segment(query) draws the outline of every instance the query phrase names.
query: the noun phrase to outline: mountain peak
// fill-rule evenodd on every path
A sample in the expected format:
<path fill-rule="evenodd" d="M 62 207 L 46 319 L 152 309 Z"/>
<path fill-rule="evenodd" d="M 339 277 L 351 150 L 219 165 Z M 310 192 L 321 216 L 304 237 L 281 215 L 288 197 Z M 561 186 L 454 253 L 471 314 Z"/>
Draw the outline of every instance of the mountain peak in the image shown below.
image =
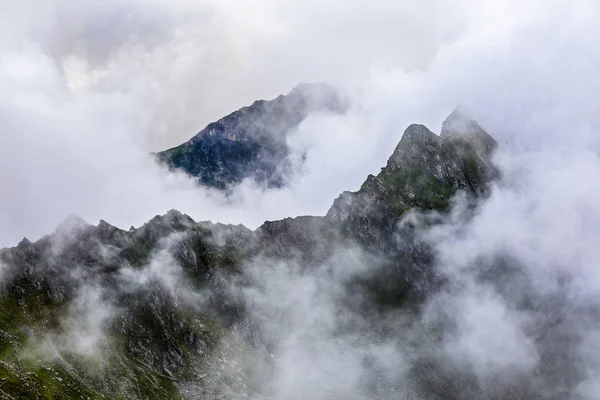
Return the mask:
<path fill-rule="evenodd" d="M 388 166 L 394 168 L 407 162 L 411 158 L 410 154 L 424 154 L 425 149 L 431 145 L 436 146 L 443 140 L 440 137 L 434 133 L 425 126 L 421 124 L 411 124 L 404 132 L 400 141 L 391 156 L 388 162 Z"/>
<path fill-rule="evenodd" d="M 324 83 L 298 83 L 285 97 L 291 98 L 300 97 L 305 101 L 309 110 L 320 111 L 320 110 L 341 113 L 345 112 L 349 106 L 348 101 L 334 86 Z"/>
<path fill-rule="evenodd" d="M 300 123 L 313 113 L 327 113 L 340 114 L 347 110 L 349 102 L 337 89 L 330 85 L 322 83 L 301 83 L 295 87 L 286 95 L 281 95 L 271 100 L 259 100 L 230 114 L 207 126 L 184 144 L 157 154 L 159 160 L 171 168 L 181 170 L 196 178 L 202 185 L 223 189 L 236 185 L 246 178 L 252 178 L 259 183 L 268 187 L 282 187 L 291 170 L 287 157 L 290 151 L 286 140 L 287 136 L 297 128 Z"/>
<path fill-rule="evenodd" d="M 330 219 L 340 222 L 367 210 L 379 207 L 379 216 L 402 215 L 411 208 L 425 210 L 434 209 L 441 211 L 448 209 L 451 197 L 459 190 L 464 190 L 472 196 L 482 196 L 488 191 L 488 183 L 497 176 L 497 171 L 491 163 L 490 156 L 497 143 L 478 124 L 455 111 L 445 120 L 443 135 L 438 136 L 422 124 L 411 124 L 405 131 L 386 165 L 377 176 L 369 175 L 358 192 L 345 192 L 337 198 L 328 213 Z"/>
<path fill-rule="evenodd" d="M 491 153 L 498 145 L 495 139 L 484 130 L 481 127 L 476 121 L 470 118 L 457 106 L 442 124 L 442 128 L 440 136 L 444 138 L 466 140 L 475 145 L 477 150 L 487 154 Z"/>
<path fill-rule="evenodd" d="M 421 124 L 411 124 L 404 132 L 402 137 L 398 146 L 404 143 L 421 143 L 429 141 L 439 141 L 439 136 L 434 133 L 425 126 Z"/>
<path fill-rule="evenodd" d="M 92 226 L 76 214 L 71 214 L 61 223 L 60 223 L 56 229 L 56 233 L 57 232 L 79 231 Z"/>

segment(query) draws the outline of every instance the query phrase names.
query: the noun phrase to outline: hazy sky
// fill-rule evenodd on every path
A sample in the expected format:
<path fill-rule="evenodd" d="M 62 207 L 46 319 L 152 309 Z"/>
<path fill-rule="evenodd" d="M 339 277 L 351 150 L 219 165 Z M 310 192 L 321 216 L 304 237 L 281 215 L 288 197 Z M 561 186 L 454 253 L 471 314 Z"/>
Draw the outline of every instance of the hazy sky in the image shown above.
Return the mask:
<path fill-rule="evenodd" d="M 37 239 L 72 212 L 95 224 L 101 217 L 126 229 L 174 207 L 201 220 L 210 219 L 256 226 L 263 220 L 303 214 L 323 214 L 341 190 L 356 190 L 368 173 L 376 173 L 388 158 L 407 124 L 421 121 L 437 132 L 443 119 L 458 103 L 466 107 L 488 130 L 511 148 L 588 148 L 596 144 L 600 54 L 598 47 L 600 7 L 594 0 L 568 1 L 509 0 L 500 2 L 423 0 L 405 1 L 285 1 L 261 0 L 196 1 L 136 0 L 108 1 L 24 0 L 0 5 L 0 118 L 2 122 L 0 170 L 0 245 L 12 245 L 25 236 Z M 255 100 L 283 94 L 300 82 L 327 81 L 353 94 L 353 108 L 345 117 L 310 117 L 289 140 L 292 149 L 309 152 L 304 172 L 286 190 L 265 192 L 244 184 L 233 203 L 225 204 L 221 196 L 195 187 L 189 179 L 160 170 L 148 158 L 146 152 L 180 144 L 211 121 Z"/>

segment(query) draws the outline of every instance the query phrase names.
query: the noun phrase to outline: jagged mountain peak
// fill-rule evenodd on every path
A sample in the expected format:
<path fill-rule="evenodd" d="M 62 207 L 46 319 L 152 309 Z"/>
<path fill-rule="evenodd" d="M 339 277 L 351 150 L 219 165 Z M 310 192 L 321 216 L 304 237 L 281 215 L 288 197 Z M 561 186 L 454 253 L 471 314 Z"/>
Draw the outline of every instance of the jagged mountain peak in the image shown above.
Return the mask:
<path fill-rule="evenodd" d="M 25 237 L 17 244 L 17 248 L 27 248 L 33 245 L 33 243 L 26 237 Z"/>
<path fill-rule="evenodd" d="M 498 145 L 495 139 L 490 135 L 474 120 L 468 117 L 464 111 L 460 107 L 456 107 L 443 123 L 440 136 L 446 138 L 465 140 L 469 141 L 474 144 L 479 151 L 489 153 L 498 147 Z"/>
<path fill-rule="evenodd" d="M 163 215 L 158 215 L 153 218 L 148 224 L 162 225 L 175 226 L 191 226 L 195 224 L 195 222 L 190 216 L 175 209 L 170 209 Z"/>
<path fill-rule="evenodd" d="M 443 122 L 440 135 L 438 135 L 422 124 L 411 124 L 404 132 L 401 139 L 398 144 L 388 162 L 388 168 L 395 168 L 401 165 L 409 163 L 415 158 L 425 160 L 427 154 L 431 155 L 440 152 L 442 147 L 447 147 L 451 144 L 461 143 L 464 145 L 471 146 L 475 152 L 479 157 L 487 157 L 496 149 L 498 145 L 494 138 L 489 135 L 476 121 L 466 116 L 466 114 L 457 107 L 452 112 Z"/>
<path fill-rule="evenodd" d="M 466 112 L 460 106 L 456 106 L 453 110 L 443 122 L 440 136 L 445 137 L 450 137 L 456 135 L 462 135 L 469 134 L 473 132 L 480 134 L 485 133 L 476 121 L 467 116 Z"/>
<path fill-rule="evenodd" d="M 69 214 L 57 227 L 51 235 L 46 235 L 39 241 L 32 244 L 32 246 L 36 246 L 42 243 L 47 242 L 51 244 L 51 246 L 58 250 L 62 249 L 85 235 L 94 234 L 92 233 L 99 228 L 94 226 L 75 214 Z M 102 223 L 102 221 L 100 221 L 99 227 Z"/>
<path fill-rule="evenodd" d="M 363 214 L 362 210 L 380 209 L 379 215 L 402 215 L 412 208 L 444 210 L 448 208 L 450 199 L 457 190 L 464 190 L 473 195 L 477 196 L 485 194 L 487 190 L 487 183 L 497 177 L 498 172 L 491 163 L 490 155 L 493 149 L 484 148 L 479 145 L 479 136 L 489 135 L 482 130 L 474 134 L 457 131 L 461 127 L 457 124 L 453 133 L 438 136 L 422 124 L 412 124 L 407 128 L 387 163 L 377 176 L 369 175 L 358 192 L 345 192 L 335 200 L 327 215 L 335 221 L 346 221 L 354 216 Z M 464 125 L 469 129 L 473 125 Z"/>
<path fill-rule="evenodd" d="M 438 136 L 430 130 L 425 125 L 419 124 L 412 124 L 407 127 L 402 136 L 399 143 L 397 148 L 401 146 L 406 142 L 411 143 L 427 141 L 432 140 L 438 140 Z"/>
<path fill-rule="evenodd" d="M 419 153 L 425 150 L 426 147 L 436 146 L 440 144 L 443 140 L 424 125 L 420 124 L 411 124 L 404 132 L 399 142 L 391 156 L 388 162 L 388 167 L 393 168 L 407 162 L 410 158 L 411 154 Z"/>
<path fill-rule="evenodd" d="M 268 187 L 281 187 L 292 172 L 288 159 L 289 150 L 286 140 L 288 135 L 296 129 L 301 122 L 313 113 L 344 113 L 348 106 L 348 102 L 340 92 L 332 86 L 320 83 L 314 84 L 301 84 L 292 89 L 288 94 L 279 96 L 271 100 L 259 100 L 228 115 L 208 125 L 184 144 L 157 154 L 158 159 L 170 168 L 183 171 L 196 178 L 200 184 L 221 189 L 236 185 L 246 178 L 250 178 Z"/>
<path fill-rule="evenodd" d="M 58 225 L 55 231 L 57 233 L 63 233 L 75 231 L 82 231 L 93 226 L 76 214 L 71 214 L 64 220 Z"/>
<path fill-rule="evenodd" d="M 99 230 L 108 230 L 119 229 L 114 226 L 106 221 L 102 219 L 101 219 L 98 224 L 97 227 Z"/>
<path fill-rule="evenodd" d="M 210 124 L 191 139 L 192 143 L 200 140 L 203 135 L 220 135 L 235 141 L 246 141 L 256 139 L 263 139 L 272 136 L 276 139 L 287 134 L 287 130 L 296 125 L 309 114 L 313 112 L 343 112 L 347 108 L 339 91 L 331 85 L 323 83 L 301 83 L 292 89 L 288 94 L 279 96 L 271 100 L 258 100 Z"/>

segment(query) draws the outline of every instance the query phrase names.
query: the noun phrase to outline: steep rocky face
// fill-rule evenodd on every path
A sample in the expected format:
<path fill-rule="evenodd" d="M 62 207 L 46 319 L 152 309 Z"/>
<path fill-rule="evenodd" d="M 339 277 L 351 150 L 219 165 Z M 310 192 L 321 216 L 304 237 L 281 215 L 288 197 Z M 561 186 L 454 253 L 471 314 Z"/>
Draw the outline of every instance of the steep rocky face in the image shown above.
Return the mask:
<path fill-rule="evenodd" d="M 386 165 L 377 176 L 369 175 L 358 192 L 344 192 L 334 203 L 327 215 L 328 219 L 355 233 L 360 226 L 377 224 L 378 228 L 387 227 L 373 231 L 389 233 L 389 229 L 394 229 L 394 225 L 409 209 L 447 211 L 451 197 L 460 189 L 475 198 L 485 196 L 488 190 L 488 183 L 498 176 L 497 170 L 492 166 L 490 158 L 491 151 L 496 145 L 495 140 L 482 130 L 465 136 L 459 134 L 438 136 L 422 125 L 411 125 L 405 131 L 400 142 L 389 159 Z M 486 140 L 491 139 L 490 148 L 482 149 L 478 144 L 480 140 Z M 374 241 L 375 237 L 368 236 L 364 238 L 365 246 Z M 447 126 L 448 120 L 443 125 Z"/>
<path fill-rule="evenodd" d="M 175 398 L 179 396 L 175 377 L 185 377 L 192 373 L 192 361 L 203 357 L 215 342 L 218 330 L 210 313 L 198 312 L 197 307 L 185 293 L 206 283 L 214 267 L 225 268 L 232 262 L 221 248 L 209 240 L 210 233 L 188 218 L 176 212 L 156 218 L 137 230 L 123 231 L 104 222 L 95 227 L 71 218 L 53 234 L 34 243 L 24 240 L 15 248 L 0 252 L 1 263 L 7 267 L 3 274 L 1 344 L 3 356 L 1 393 L 7 398 L 101 398 Z M 175 271 L 170 282 L 157 279 L 151 259 L 162 264 L 155 268 L 168 269 L 170 264 L 181 266 L 186 271 L 185 282 Z M 176 285 L 180 293 L 175 293 L 170 285 Z"/>
<path fill-rule="evenodd" d="M 335 288 L 324 287 L 338 294 L 315 307 L 331 307 L 345 322 L 328 333 L 333 341 L 345 340 L 356 348 L 403 335 L 401 328 L 390 323 L 390 314 L 413 319 L 425 299 L 445 283 L 433 268 L 434 256 L 405 217 L 411 212 L 447 211 L 451 197 L 461 190 L 472 200 L 486 195 L 497 173 L 489 158 L 496 143 L 470 121 L 468 136 L 455 129 L 440 138 L 422 125 L 410 125 L 386 165 L 377 176 L 369 176 L 358 192 L 341 194 L 325 217 L 302 217 L 266 222 L 254 232 L 240 226 L 196 222 L 175 211 L 156 217 L 138 229 L 121 230 L 105 222 L 92 226 L 74 217 L 67 220 L 56 232 L 34 243 L 24 239 L 17 247 L 0 251 L 2 269 L 0 345 L 0 392 L 4 398 L 230 398 L 296 398 L 264 384 L 277 377 L 279 355 L 293 336 L 285 327 L 307 323 L 302 315 L 294 317 L 296 302 L 311 300 L 303 297 L 279 305 L 275 299 L 260 303 L 257 293 L 270 293 L 293 272 L 305 288 L 336 275 Z M 365 346 L 365 381 L 358 382 L 381 398 L 394 398 L 394 393 L 435 398 L 464 398 L 452 383 L 471 388 L 474 398 L 481 394 L 464 376 L 453 376 L 448 367 L 418 357 L 409 371 L 415 378 L 408 389 L 394 376 L 376 372 L 383 367 Z M 215 132 L 202 134 L 196 140 L 219 136 L 225 126 L 232 140 L 245 144 L 261 133 L 258 128 L 235 130 L 239 117 L 210 128 Z M 289 99 L 280 99 L 274 104 L 263 103 L 249 114 L 262 107 L 287 107 Z M 319 398 L 350 398 L 334 395 Z"/>
<path fill-rule="evenodd" d="M 187 142 L 172 149 L 158 153 L 158 159 L 170 167 L 184 171 L 197 178 L 199 183 L 206 186 L 224 189 L 231 185 L 239 184 L 243 179 L 249 177 L 268 187 L 279 187 L 283 185 L 287 176 L 291 173 L 289 163 L 285 160 L 289 153 L 286 141 L 287 136 L 309 115 L 316 112 L 343 113 L 347 106 L 342 98 L 333 87 L 323 84 L 300 84 L 287 95 L 282 95 L 270 101 L 260 100 L 210 124 Z"/>

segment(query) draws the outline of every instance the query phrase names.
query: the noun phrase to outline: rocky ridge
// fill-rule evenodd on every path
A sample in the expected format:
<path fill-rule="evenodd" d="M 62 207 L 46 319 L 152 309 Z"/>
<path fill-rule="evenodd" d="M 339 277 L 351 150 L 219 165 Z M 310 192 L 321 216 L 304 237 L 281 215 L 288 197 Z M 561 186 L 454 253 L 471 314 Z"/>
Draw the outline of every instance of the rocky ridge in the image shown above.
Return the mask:
<path fill-rule="evenodd" d="M 269 390 L 254 384 L 259 364 L 268 370 L 280 344 L 278 338 L 269 336 L 249 308 L 248 300 L 232 289 L 232 283 L 245 289 L 257 283 L 245 272 L 255 265 L 295 264 L 302 271 L 319 271 L 341 254 L 352 254 L 357 248 L 369 266 L 367 273 L 349 273 L 342 281 L 346 296 L 340 300 L 344 311 L 365 323 L 346 328 L 374 342 L 393 332 L 386 322 L 389 310 L 415 314 L 424 300 L 445 283 L 434 267 L 434 254 L 405 217 L 412 212 L 428 215 L 442 215 L 448 211 L 452 197 L 461 192 L 474 203 L 487 195 L 498 173 L 490 161 L 496 142 L 474 122 L 455 112 L 445 121 L 441 137 L 421 125 L 409 125 L 386 165 L 377 176 L 369 175 L 358 192 L 343 192 L 324 217 L 302 217 L 266 222 L 255 231 L 237 226 L 197 222 L 174 210 L 156 217 L 138 229 L 122 230 L 102 221 L 95 227 L 73 216 L 47 236 L 34 243 L 25 239 L 14 248 L 0 250 L 2 277 L 0 289 L 0 397 L 9 399 L 88 398 L 158 399 L 171 398 L 269 398 Z M 428 390 L 430 398 L 477 398 L 479 388 L 467 377 L 459 377 L 435 364 L 419 358 L 409 373 L 415 376 L 404 389 L 416 396 Z M 368 383 L 378 398 L 392 398 L 401 388 L 392 376 L 379 382 Z M 192 147 L 206 137 L 220 137 L 217 132 L 228 123 L 227 117 L 188 145 Z M 227 140 L 247 143 L 248 129 Z M 254 359 L 250 370 L 240 360 L 242 354 Z M 467 397 L 466 387 L 475 397 Z"/>

